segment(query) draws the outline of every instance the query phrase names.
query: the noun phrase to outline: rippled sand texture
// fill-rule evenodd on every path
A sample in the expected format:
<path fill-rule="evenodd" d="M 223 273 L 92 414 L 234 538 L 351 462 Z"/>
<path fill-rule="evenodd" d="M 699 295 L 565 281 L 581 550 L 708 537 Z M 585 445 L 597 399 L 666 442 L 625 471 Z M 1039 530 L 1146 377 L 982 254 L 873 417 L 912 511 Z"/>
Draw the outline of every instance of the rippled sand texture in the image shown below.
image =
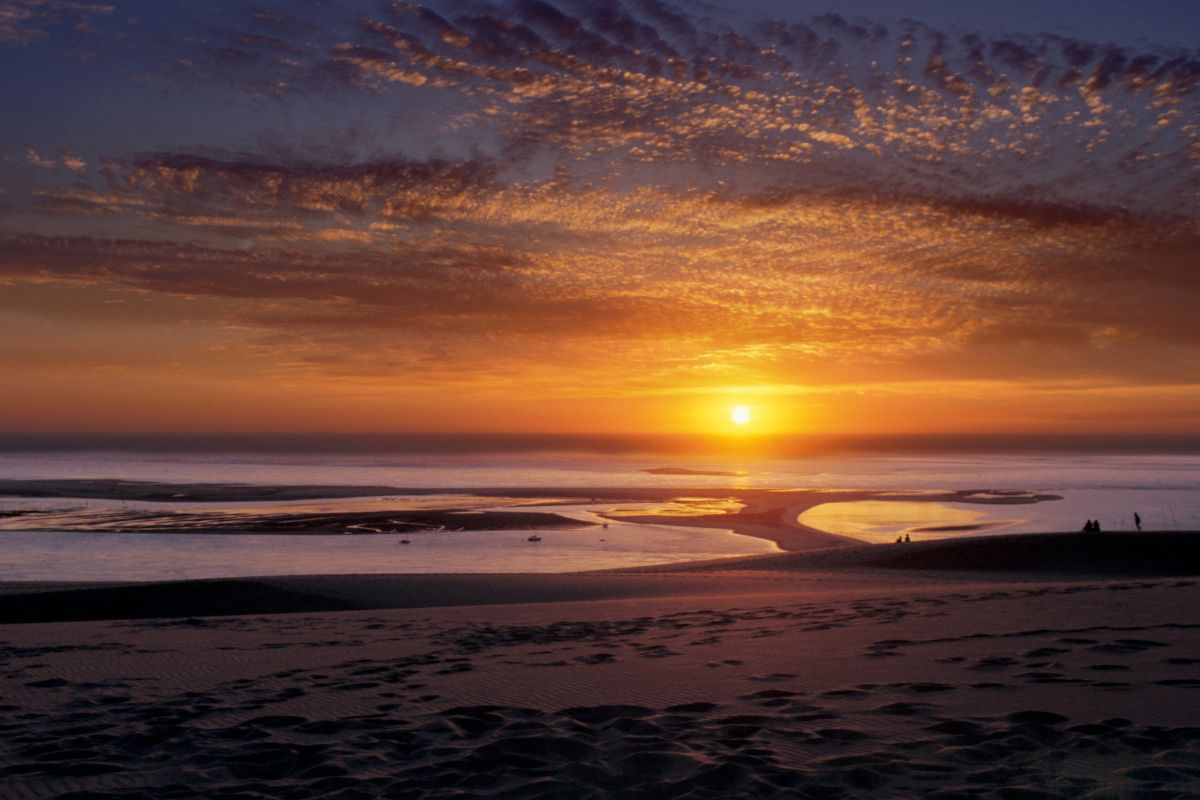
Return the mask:
<path fill-rule="evenodd" d="M 749 574 L 738 592 L 704 596 L 480 607 L 5 626 L 1 629 L 0 796 L 9 797 L 323 797 L 993 797 L 1184 798 L 1200 794 L 1200 730 L 1193 715 L 1200 686 L 1200 587 L 1191 579 L 988 584 L 897 581 L 889 593 L 813 577 L 805 589 L 785 575 Z"/>

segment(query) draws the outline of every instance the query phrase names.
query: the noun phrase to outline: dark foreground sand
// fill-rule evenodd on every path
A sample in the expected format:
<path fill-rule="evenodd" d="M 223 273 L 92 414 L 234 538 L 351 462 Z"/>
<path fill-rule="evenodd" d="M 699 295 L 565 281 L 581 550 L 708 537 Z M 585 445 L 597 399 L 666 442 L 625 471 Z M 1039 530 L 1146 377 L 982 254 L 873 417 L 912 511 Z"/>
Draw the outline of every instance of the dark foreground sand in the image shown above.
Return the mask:
<path fill-rule="evenodd" d="M 1196 798 L 1200 791 L 1200 587 L 1195 550 L 1182 535 L 1105 534 L 1100 537 L 1001 537 L 907 546 L 887 545 L 618 573 L 563 576 L 332 576 L 82 588 L 10 586 L 0 601 L 0 783 L 0 798 L 190 797 L 885 798 Z M 122 619 L 16 624 L 73 617 Z"/>

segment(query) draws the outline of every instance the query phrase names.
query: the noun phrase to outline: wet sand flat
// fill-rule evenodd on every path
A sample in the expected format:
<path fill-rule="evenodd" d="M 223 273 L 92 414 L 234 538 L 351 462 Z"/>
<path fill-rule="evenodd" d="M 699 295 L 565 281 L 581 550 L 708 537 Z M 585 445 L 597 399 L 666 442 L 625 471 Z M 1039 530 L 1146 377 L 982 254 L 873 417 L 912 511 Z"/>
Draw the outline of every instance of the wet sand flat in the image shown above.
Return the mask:
<path fill-rule="evenodd" d="M 35 530 L 116 530 L 150 533 L 188 532 L 345 533 L 378 533 L 440 528 L 492 529 L 579 525 L 554 516 L 554 505 L 674 504 L 690 507 L 687 513 L 613 513 L 612 518 L 630 522 L 673 524 L 723 528 L 770 540 L 783 550 L 808 550 L 861 542 L 800 524 L 798 514 L 825 503 L 877 500 L 930 503 L 953 502 L 987 505 L 1026 504 L 1061 499 L 1054 495 L 1031 493 L 990 494 L 981 490 L 902 491 L 657 487 L 554 487 L 442 489 L 371 486 L 283 486 L 239 484 L 169 483 L 113 480 L 0 480 L 0 497 L 35 500 L 69 499 L 171 504 L 166 509 L 116 509 L 52 512 L 13 508 L 0 515 L 11 519 L 8 528 Z M 368 500 L 371 510 L 296 510 L 290 513 L 277 504 L 255 511 L 240 509 L 236 515 L 218 507 L 223 503 L 255 503 L 272 504 L 341 499 Z M 735 513 L 694 513 L 715 503 L 741 506 Z M 490 509 L 478 515 L 478 500 L 492 497 L 504 510 Z M 423 498 L 418 509 L 411 507 L 417 497 Z M 217 513 L 203 509 L 218 504 Z M 461 513 L 473 508 L 472 517 Z"/>

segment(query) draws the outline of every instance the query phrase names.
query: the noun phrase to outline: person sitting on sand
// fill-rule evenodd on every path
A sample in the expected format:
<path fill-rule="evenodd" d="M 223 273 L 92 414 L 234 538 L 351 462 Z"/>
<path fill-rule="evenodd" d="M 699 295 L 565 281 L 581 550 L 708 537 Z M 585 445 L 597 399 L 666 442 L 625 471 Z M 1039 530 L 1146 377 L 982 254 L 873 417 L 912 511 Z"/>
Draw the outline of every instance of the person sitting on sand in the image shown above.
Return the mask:
<path fill-rule="evenodd" d="M 903 543 L 903 538 L 902 536 L 898 536 L 896 540 L 897 545 L 898 544 Z"/>
<path fill-rule="evenodd" d="M 910 543 L 911 539 L 910 535 L 906 533 L 904 538 L 904 542 L 906 543 Z"/>
<path fill-rule="evenodd" d="M 1097 533 L 1101 532 L 1101 526 L 1098 519 L 1093 521 L 1093 529 L 1092 527 L 1093 532 Z"/>
<path fill-rule="evenodd" d="M 1092 520 L 1088 519 L 1082 528 L 1082 532 L 1091 532 L 1092 528 L 1091 527 L 1091 521 Z"/>
<path fill-rule="evenodd" d="M 1134 512 L 1133 517 L 1137 531 L 1141 532 L 1142 528 L 1140 515 L 1136 512 Z"/>

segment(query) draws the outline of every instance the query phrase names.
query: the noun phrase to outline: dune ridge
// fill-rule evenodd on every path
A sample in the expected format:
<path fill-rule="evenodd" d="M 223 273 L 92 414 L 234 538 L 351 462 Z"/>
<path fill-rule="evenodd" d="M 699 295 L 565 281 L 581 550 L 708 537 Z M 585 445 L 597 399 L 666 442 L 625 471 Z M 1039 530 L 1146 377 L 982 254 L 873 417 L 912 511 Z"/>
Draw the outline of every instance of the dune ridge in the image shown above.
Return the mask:
<path fill-rule="evenodd" d="M 776 583 L 748 594 L 729 583 L 709 595 L 616 598 L 600 601 L 0 626 L 0 796 L 28 798 L 372 797 L 769 798 L 1187 798 L 1200 791 L 1200 728 L 1194 725 L 1192 696 L 1200 685 L 1196 580 L 1166 579 L 1016 582 L 908 580 L 852 588 L 841 582 Z M 669 585 L 678 575 L 648 576 Z"/>
<path fill-rule="evenodd" d="M 954 573 L 977 577 L 1008 573 L 1020 578 L 1048 580 L 1088 577 L 1155 577 L 1200 575 L 1200 536 L 1190 533 L 1146 533 L 1030 534 L 950 539 L 902 545 L 863 545 L 802 552 L 573 574 L 491 574 L 321 575 L 94 585 L 0 585 L 0 624 L 81 620 L 196 616 L 569 602 L 620 598 L 757 594 L 780 581 L 801 584 L 818 576 L 864 581 L 862 574 L 880 570 L 920 573 Z"/>

